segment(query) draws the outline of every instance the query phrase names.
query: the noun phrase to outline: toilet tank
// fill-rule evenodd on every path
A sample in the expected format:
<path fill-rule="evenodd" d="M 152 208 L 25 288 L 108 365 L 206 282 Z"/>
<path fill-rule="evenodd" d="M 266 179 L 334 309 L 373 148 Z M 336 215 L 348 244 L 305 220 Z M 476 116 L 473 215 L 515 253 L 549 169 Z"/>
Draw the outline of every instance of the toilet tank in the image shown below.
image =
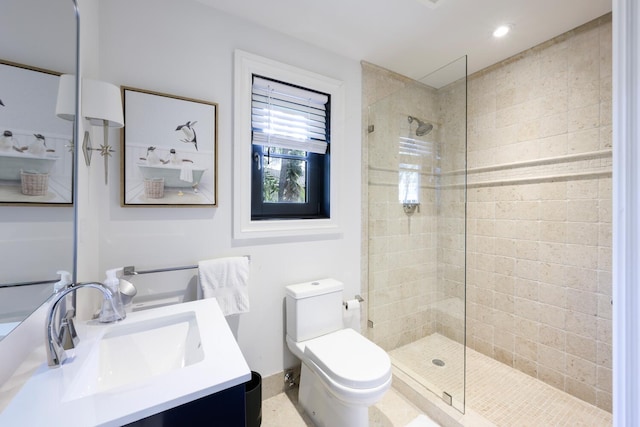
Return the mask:
<path fill-rule="evenodd" d="M 286 286 L 286 321 L 287 335 L 296 342 L 302 342 L 343 328 L 342 305 L 344 284 L 334 279 L 324 279 Z"/>

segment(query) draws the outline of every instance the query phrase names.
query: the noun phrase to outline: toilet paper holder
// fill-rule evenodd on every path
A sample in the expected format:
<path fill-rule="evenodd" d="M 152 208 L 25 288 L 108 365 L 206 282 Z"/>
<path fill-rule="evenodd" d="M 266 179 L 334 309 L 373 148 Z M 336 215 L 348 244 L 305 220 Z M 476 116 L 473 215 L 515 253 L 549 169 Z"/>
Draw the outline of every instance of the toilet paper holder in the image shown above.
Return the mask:
<path fill-rule="evenodd" d="M 364 302 L 364 298 L 360 297 L 362 296 L 358 294 L 359 295 L 355 295 L 355 300 L 356 300 L 360 303 Z M 348 309 L 348 301 L 343 301 L 343 303 L 342 303 L 345 308 Z"/>

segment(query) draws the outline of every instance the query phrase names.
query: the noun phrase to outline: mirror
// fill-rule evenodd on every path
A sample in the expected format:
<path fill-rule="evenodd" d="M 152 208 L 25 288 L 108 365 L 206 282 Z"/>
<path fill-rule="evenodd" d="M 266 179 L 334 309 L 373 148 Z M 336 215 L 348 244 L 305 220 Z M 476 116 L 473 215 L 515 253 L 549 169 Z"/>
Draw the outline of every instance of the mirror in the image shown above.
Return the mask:
<path fill-rule="evenodd" d="M 58 74 L 77 74 L 77 23 L 74 0 L 1 0 L 0 5 L 0 66 L 0 134 L 9 153 L 26 158 L 48 158 L 54 165 L 46 173 L 31 163 L 20 164 L 15 175 L 0 176 L 0 303 L 0 340 L 51 295 L 58 270 L 68 270 L 75 279 L 74 265 L 75 209 L 71 202 L 74 197 L 72 178 L 74 158 L 69 146 L 74 134 L 74 122 L 61 120 L 55 116 Z M 55 200 L 46 198 L 43 187 L 46 183 L 48 193 L 53 188 L 61 196 Z M 38 176 L 36 181 L 30 175 L 23 184 L 21 170 Z M 8 94 L 3 99 L 3 91 Z M 35 143 L 43 143 L 39 148 Z"/>
<path fill-rule="evenodd" d="M 73 136 L 72 123 L 56 117 L 56 103 L 60 76 L 56 73 L 7 62 L 0 61 L 0 204 L 7 205 L 42 206 L 54 205 L 71 206 L 72 200 L 73 159 L 71 147 Z"/>

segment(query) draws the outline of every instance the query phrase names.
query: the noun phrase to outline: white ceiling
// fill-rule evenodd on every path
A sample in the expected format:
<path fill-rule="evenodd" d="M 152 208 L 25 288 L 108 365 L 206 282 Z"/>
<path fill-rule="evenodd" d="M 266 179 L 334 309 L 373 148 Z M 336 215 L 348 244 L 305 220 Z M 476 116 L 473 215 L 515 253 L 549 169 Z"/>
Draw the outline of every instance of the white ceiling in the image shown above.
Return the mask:
<path fill-rule="evenodd" d="M 468 55 L 468 70 L 470 74 L 552 38 L 611 11 L 611 0 L 301 0 L 196 0 L 202 3 L 350 58 L 366 61 L 418 80 L 464 55 Z M 496 26 L 507 23 L 512 26 L 512 31 L 504 39 L 493 39 L 492 33 Z"/>

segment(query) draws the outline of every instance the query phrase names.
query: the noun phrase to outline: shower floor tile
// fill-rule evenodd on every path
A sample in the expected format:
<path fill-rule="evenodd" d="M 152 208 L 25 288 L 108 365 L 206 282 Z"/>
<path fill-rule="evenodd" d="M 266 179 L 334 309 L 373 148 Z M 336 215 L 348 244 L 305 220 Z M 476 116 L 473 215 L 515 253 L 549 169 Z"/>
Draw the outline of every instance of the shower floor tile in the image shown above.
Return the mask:
<path fill-rule="evenodd" d="M 466 403 L 467 407 L 497 426 L 591 426 L 596 427 L 613 425 L 611 414 L 551 386 L 471 349 L 466 349 Z M 439 334 L 434 334 L 415 342 L 391 351 L 390 353 L 394 366 L 409 375 L 422 385 L 438 395 L 444 390 L 454 397 L 454 405 L 462 403 L 461 374 L 464 364 L 461 356 L 464 349 L 462 345 Z M 437 358 L 446 362 L 445 366 L 440 368 L 433 364 L 432 360 Z"/>
<path fill-rule="evenodd" d="M 395 367 L 403 371 L 415 379 L 438 396 L 445 392 L 452 396 L 452 405 L 462 411 L 464 395 L 464 346 L 439 334 L 433 334 L 425 338 L 393 350 L 389 352 L 390 356 Z M 440 366 L 433 362 L 436 360 L 441 361 L 445 364 Z"/>

